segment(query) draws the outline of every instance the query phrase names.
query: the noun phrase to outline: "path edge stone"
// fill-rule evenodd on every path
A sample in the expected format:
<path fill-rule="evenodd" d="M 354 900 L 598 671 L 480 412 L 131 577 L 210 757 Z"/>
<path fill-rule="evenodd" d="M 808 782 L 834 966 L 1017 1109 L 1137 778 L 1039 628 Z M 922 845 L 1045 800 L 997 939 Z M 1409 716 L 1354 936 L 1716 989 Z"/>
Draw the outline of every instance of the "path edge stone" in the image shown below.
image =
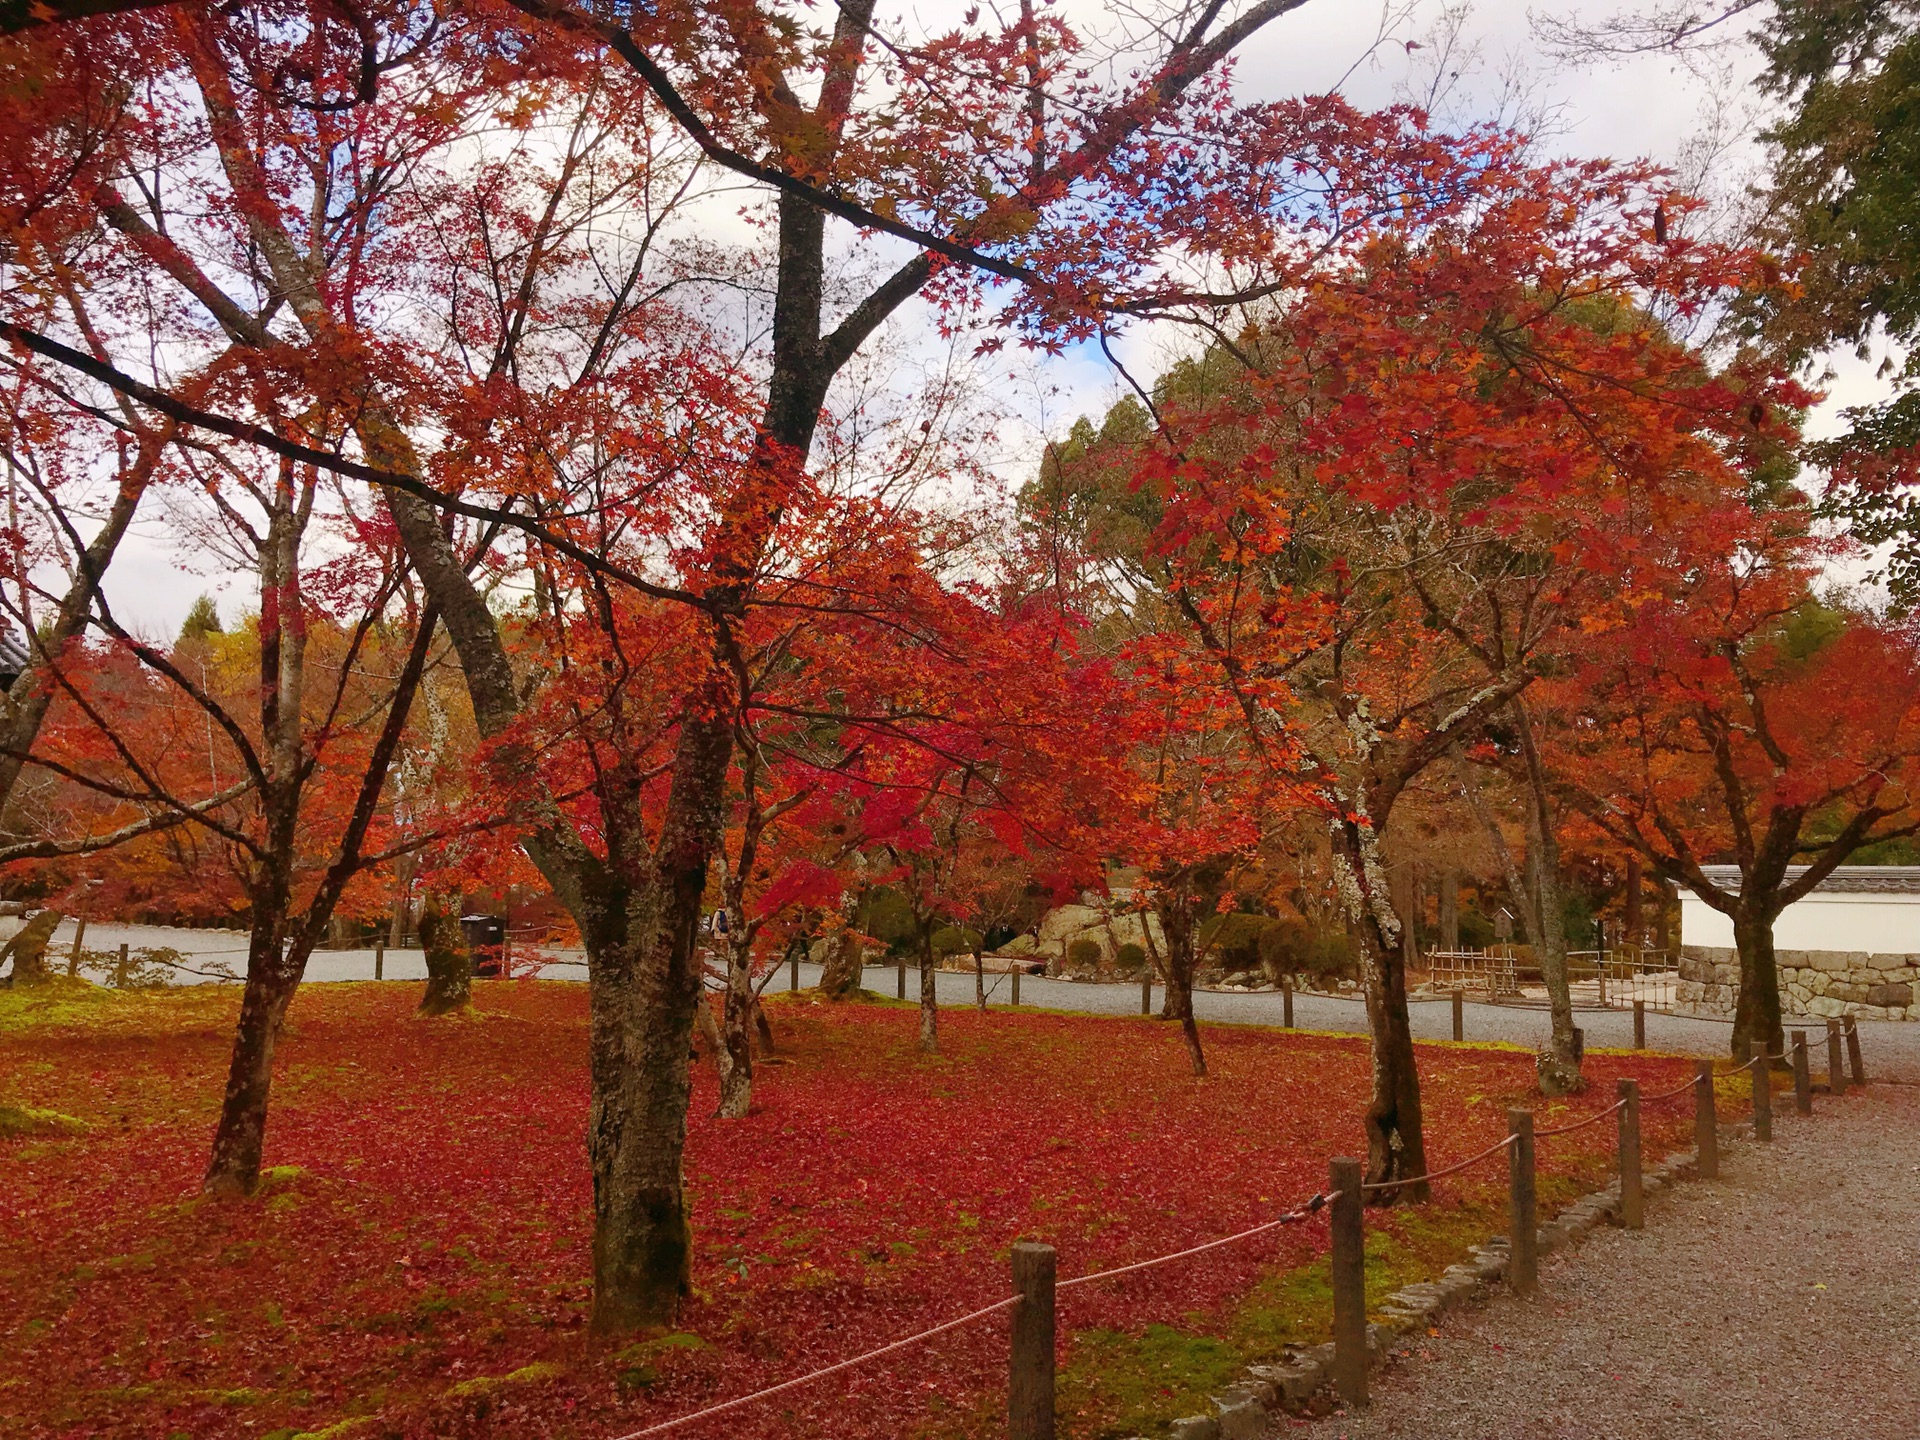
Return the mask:
<path fill-rule="evenodd" d="M 1285 1363 L 1247 1366 L 1240 1380 L 1212 1395 L 1214 1413 L 1177 1418 L 1169 1427 L 1170 1440 L 1256 1440 L 1265 1433 L 1270 1413 L 1300 1414 L 1331 1384 L 1333 1345 L 1329 1342 L 1302 1349 Z M 1399 1339 L 1425 1330 L 1450 1310 L 1486 1300 L 1506 1274 L 1508 1238 L 1494 1235 L 1486 1244 L 1470 1247 L 1470 1259 L 1451 1266 L 1436 1280 L 1417 1282 L 1389 1295 L 1379 1309 L 1386 1319 L 1368 1324 L 1368 1366 L 1380 1368 Z M 1617 1181 L 1569 1204 L 1537 1230 L 1539 1253 L 1546 1256 L 1580 1243 L 1597 1226 L 1618 1216 L 1620 1196 Z M 1649 1199 L 1682 1180 L 1695 1178 L 1697 1151 L 1690 1149 L 1672 1154 L 1643 1172 L 1643 1194 Z M 1719 1127 L 1722 1151 L 1750 1137 L 1750 1126 L 1744 1122 Z"/>

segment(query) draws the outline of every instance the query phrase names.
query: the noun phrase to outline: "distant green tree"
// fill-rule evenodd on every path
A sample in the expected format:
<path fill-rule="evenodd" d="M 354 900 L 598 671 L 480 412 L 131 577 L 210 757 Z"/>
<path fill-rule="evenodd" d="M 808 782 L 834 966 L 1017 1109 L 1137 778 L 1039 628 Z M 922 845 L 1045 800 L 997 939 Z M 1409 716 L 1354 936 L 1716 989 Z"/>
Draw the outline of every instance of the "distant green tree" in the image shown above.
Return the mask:
<path fill-rule="evenodd" d="M 178 639 L 178 643 L 201 640 L 210 635 L 223 634 L 224 629 L 219 617 L 216 604 L 210 596 L 202 594 L 194 603 L 183 622 Z"/>

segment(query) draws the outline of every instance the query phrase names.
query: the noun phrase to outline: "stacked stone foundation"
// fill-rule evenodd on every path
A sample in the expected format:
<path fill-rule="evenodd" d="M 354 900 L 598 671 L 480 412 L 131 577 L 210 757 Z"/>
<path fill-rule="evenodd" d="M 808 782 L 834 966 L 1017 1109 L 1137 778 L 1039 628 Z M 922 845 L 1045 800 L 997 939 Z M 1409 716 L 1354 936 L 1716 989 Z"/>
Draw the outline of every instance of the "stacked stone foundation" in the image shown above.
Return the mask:
<path fill-rule="evenodd" d="M 1821 1019 L 1851 1016 L 1865 1019 L 1920 1020 L 1920 954 L 1777 950 L 1776 954 L 1783 1014 Z M 1682 950 L 1674 1007 L 1680 1012 L 1724 1017 L 1732 1015 L 1738 994 L 1739 972 L 1737 953 L 1728 947 L 1687 946 Z"/>

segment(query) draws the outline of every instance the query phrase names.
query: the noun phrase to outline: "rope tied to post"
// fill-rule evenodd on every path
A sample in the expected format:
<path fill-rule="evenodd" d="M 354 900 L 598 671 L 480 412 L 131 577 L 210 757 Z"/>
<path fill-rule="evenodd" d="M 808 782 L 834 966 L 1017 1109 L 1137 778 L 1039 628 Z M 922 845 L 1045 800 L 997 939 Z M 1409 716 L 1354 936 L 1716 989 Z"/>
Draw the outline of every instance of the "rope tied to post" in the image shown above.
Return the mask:
<path fill-rule="evenodd" d="M 1661 1102 L 1694 1092 L 1698 1085 L 1699 1081 L 1697 1076 L 1690 1078 L 1682 1085 L 1672 1090 L 1652 1095 L 1640 1096 L 1642 1104 Z"/>
<path fill-rule="evenodd" d="M 981 1320 L 1020 1303 L 1022 1296 L 1012 1295 L 964 1315 L 864 1353 L 763 1389 L 616 1437 L 612 1440 L 644 1440 L 778 1395 Z M 1055 1292 L 1140 1271 L 1232 1244 L 1283 1226 L 1301 1223 L 1326 1209 L 1344 1193 L 1339 1191 L 1316 1193 L 1307 1200 L 1260 1225 L 1180 1251 L 1109 1270 L 1099 1271 L 1056 1283 Z"/>
<path fill-rule="evenodd" d="M 1375 1193 L 1444 1178 L 1464 1170 L 1499 1151 L 1505 1150 L 1514 1143 L 1515 1137 L 1509 1134 L 1491 1146 L 1445 1169 L 1417 1176 L 1394 1180 L 1364 1183 L 1361 1187 L 1362 1193 Z"/>
<path fill-rule="evenodd" d="M 1535 1138 L 1540 1139 L 1569 1134 L 1595 1124 L 1620 1111 L 1626 1104 L 1626 1100 L 1618 1100 L 1611 1106 L 1579 1121 L 1564 1126 L 1535 1131 Z"/>
<path fill-rule="evenodd" d="M 641 1440 L 646 1437 L 664 1433 L 747 1405 L 807 1384 L 971 1323 L 1011 1307 L 1019 1302 L 1020 1296 L 1009 1296 L 968 1314 L 862 1354 L 761 1390 L 639 1430 L 617 1436 L 614 1440 Z"/>
<path fill-rule="evenodd" d="M 1299 1206 L 1257 1226 L 1180 1251 L 1113 1269 L 1094 1272 L 1057 1283 L 1056 1290 L 1063 1290 L 1090 1283 L 1107 1280 L 1196 1255 L 1250 1238 L 1282 1226 L 1302 1223 L 1339 1198 L 1343 1192 L 1335 1191 L 1331 1193 L 1317 1193 Z"/>

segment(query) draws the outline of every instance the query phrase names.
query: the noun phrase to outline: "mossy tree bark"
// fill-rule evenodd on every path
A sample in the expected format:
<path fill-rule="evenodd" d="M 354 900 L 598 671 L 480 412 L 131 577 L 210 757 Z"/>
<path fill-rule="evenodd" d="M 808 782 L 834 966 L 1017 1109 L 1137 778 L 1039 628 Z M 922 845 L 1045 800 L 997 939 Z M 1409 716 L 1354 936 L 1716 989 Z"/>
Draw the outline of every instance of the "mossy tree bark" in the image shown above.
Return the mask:
<path fill-rule="evenodd" d="M 427 983 L 418 1008 L 421 1015 L 438 1016 L 462 1011 L 470 1005 L 472 996 L 472 960 L 457 917 L 446 912 L 440 896 L 430 894 L 422 898 L 418 920 L 418 929 L 428 973 Z"/>
<path fill-rule="evenodd" d="M 22 988 L 41 985 L 49 982 L 50 974 L 46 961 L 46 954 L 55 931 L 64 918 L 61 912 L 49 909 L 41 911 L 28 921 L 0 950 L 0 965 L 12 960 L 11 985 Z"/>
<path fill-rule="evenodd" d="M 862 974 L 863 943 L 860 933 L 849 923 L 830 936 L 818 988 L 826 998 L 836 1000 L 847 998 L 859 991 Z"/>

